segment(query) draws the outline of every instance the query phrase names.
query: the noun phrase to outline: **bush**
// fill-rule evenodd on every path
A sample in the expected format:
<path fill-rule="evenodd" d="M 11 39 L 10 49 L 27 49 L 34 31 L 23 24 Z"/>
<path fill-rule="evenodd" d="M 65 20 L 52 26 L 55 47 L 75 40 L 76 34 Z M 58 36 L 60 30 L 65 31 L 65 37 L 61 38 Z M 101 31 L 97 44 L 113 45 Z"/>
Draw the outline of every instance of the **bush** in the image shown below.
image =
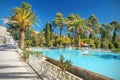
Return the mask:
<path fill-rule="evenodd" d="M 28 59 L 30 54 L 33 55 L 38 56 L 36 57 L 43 56 L 43 53 L 41 52 L 34 52 L 26 50 L 24 50 L 23 53 L 23 57 L 24 59 Z"/>
<path fill-rule="evenodd" d="M 32 45 L 32 40 L 26 40 L 26 44 L 28 48 L 29 47 Z"/>
<path fill-rule="evenodd" d="M 108 47 L 109 45 L 109 49 L 114 49 L 114 45 L 111 43 L 109 43 Z"/>
<path fill-rule="evenodd" d="M 108 49 L 108 43 L 104 42 L 103 45 L 104 49 Z"/>
<path fill-rule="evenodd" d="M 81 47 L 77 47 L 76 50 L 82 50 L 82 48 Z"/>
<path fill-rule="evenodd" d="M 32 53 L 34 52 L 25 50 L 23 52 L 23 57 L 24 59 L 28 59 L 30 54 L 34 54 Z"/>
<path fill-rule="evenodd" d="M 120 43 L 118 42 L 113 42 L 115 48 L 120 48 Z"/>
<path fill-rule="evenodd" d="M 36 55 L 36 57 L 43 57 L 43 53 L 41 52 L 33 52 L 32 55 Z"/>
<path fill-rule="evenodd" d="M 101 48 L 101 40 L 100 39 L 96 39 L 94 43 L 96 47 L 97 48 Z"/>
<path fill-rule="evenodd" d="M 113 49 L 110 51 L 120 53 L 120 48 L 116 48 L 118 49 Z"/>
<path fill-rule="evenodd" d="M 82 39 L 82 42 L 88 44 L 94 44 L 94 40 L 92 39 Z"/>
<path fill-rule="evenodd" d="M 95 44 L 92 44 L 91 47 L 93 49 L 97 48 L 96 47 Z"/>
<path fill-rule="evenodd" d="M 100 43 L 96 45 L 97 48 L 101 48 L 101 43 Z"/>

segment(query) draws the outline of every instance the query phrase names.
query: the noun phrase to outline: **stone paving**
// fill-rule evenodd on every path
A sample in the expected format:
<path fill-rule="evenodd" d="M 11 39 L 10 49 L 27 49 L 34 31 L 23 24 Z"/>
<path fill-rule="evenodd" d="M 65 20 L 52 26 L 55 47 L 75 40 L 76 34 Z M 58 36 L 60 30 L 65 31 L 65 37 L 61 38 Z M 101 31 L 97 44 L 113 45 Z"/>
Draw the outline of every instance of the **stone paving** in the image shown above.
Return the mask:
<path fill-rule="evenodd" d="M 22 60 L 20 56 L 16 51 L 17 50 L 9 49 L 0 48 L 0 80 L 42 80 L 40 79 L 39 78 L 29 66 L 26 62 Z"/>

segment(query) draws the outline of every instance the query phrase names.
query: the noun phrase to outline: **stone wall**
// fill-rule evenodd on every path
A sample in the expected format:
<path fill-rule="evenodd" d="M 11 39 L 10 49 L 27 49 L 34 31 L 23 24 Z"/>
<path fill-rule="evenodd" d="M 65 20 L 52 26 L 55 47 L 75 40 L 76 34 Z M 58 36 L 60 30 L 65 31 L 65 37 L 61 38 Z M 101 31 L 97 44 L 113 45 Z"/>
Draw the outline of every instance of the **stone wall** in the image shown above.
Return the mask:
<path fill-rule="evenodd" d="M 35 68 L 34 69 L 41 77 L 42 78 L 44 79 L 42 80 L 83 80 L 83 79 L 74 75 L 69 72 L 66 71 L 66 73 L 65 71 L 63 76 L 62 73 L 62 72 L 60 68 L 51 63 L 47 61 L 42 59 L 42 57 L 38 56 L 40 57 L 38 57 L 34 55 L 30 55 L 29 57 L 29 61 L 28 61 L 31 66 L 33 67 L 31 68 Z"/>
<path fill-rule="evenodd" d="M 84 79 L 85 80 L 112 80 L 112 79 L 102 75 L 89 71 L 82 68 L 76 67 L 77 66 L 73 66 L 67 71 L 75 75 Z M 47 57 L 47 61 L 55 65 L 57 65 L 57 60 Z"/>

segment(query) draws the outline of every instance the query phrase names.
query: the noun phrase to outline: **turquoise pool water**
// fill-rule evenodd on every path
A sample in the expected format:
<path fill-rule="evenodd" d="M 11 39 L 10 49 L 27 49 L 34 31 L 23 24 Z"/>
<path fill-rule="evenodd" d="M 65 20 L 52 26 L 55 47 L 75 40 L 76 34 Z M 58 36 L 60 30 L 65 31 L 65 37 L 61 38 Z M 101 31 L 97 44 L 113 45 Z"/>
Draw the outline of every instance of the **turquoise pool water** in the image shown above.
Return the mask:
<path fill-rule="evenodd" d="M 120 80 L 120 54 L 116 54 L 111 52 L 105 52 L 99 51 L 87 50 L 88 51 L 90 55 L 82 55 L 81 52 L 82 54 L 85 50 L 77 50 L 71 49 L 73 50 L 65 49 L 43 49 L 41 50 L 35 50 L 38 51 L 42 51 L 46 56 L 59 60 L 60 55 L 62 55 L 66 58 L 65 59 L 71 60 L 73 64 L 73 65 L 89 70 L 95 72 L 99 74 L 101 74 L 116 80 Z"/>

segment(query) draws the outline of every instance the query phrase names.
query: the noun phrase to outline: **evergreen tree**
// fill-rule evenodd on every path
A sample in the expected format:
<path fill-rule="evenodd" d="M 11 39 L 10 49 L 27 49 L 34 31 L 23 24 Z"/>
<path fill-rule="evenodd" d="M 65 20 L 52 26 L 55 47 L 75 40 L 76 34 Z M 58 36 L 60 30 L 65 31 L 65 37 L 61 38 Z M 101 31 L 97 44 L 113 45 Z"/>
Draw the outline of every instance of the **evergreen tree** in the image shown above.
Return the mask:
<path fill-rule="evenodd" d="M 45 35 L 46 45 L 47 47 L 50 46 L 50 42 L 51 38 L 50 40 L 51 36 L 51 25 L 48 21 L 46 24 L 45 31 Z"/>

